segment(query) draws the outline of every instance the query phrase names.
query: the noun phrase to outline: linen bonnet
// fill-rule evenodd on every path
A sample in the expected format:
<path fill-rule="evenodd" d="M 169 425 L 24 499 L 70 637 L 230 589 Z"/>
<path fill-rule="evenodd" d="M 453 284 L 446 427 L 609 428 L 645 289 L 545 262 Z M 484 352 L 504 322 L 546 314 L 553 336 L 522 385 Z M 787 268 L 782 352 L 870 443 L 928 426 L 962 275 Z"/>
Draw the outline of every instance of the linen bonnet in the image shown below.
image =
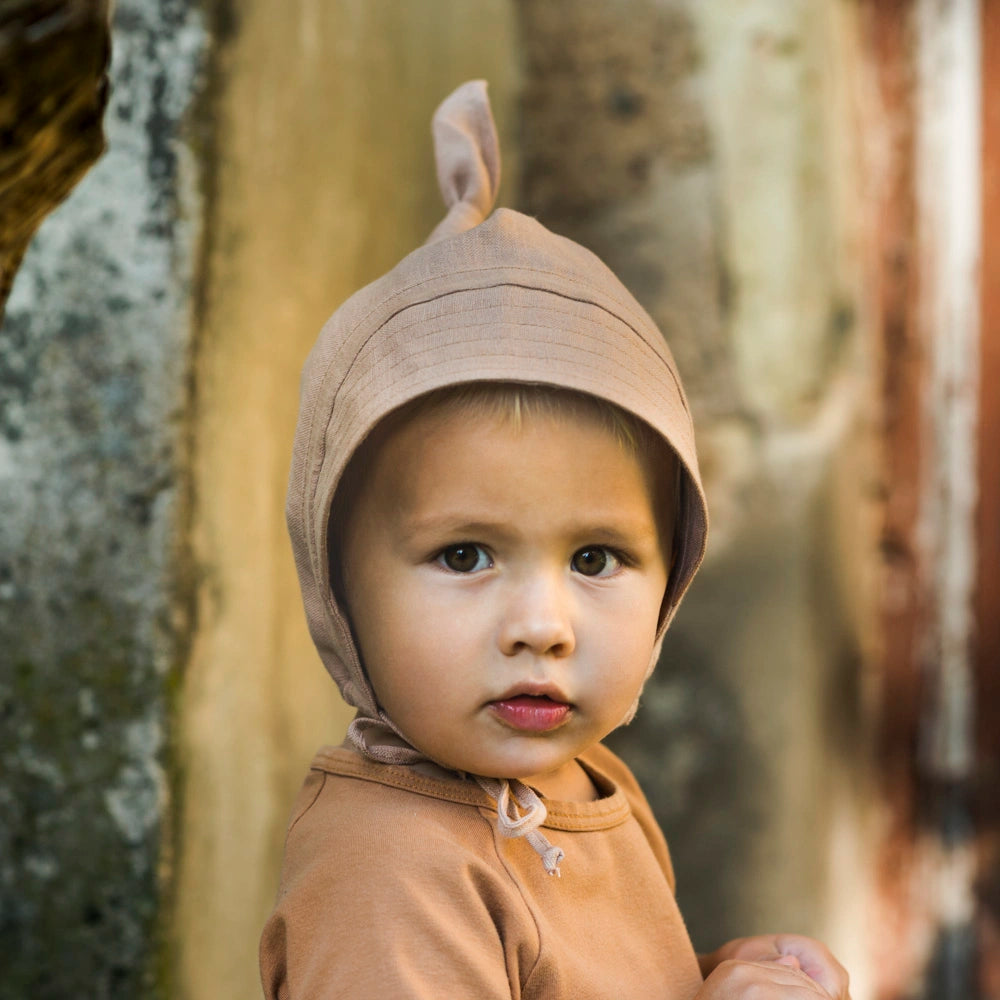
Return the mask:
<path fill-rule="evenodd" d="M 331 588 L 328 547 L 329 513 L 339 481 L 352 454 L 385 416 L 417 397 L 443 387 L 482 381 L 554 386 L 600 397 L 643 420 L 678 456 L 681 479 L 674 562 L 665 595 L 651 672 L 665 631 L 705 552 L 708 517 L 697 464 L 691 415 L 671 353 L 651 318 L 604 264 L 588 250 L 550 232 L 534 219 L 506 208 L 491 213 L 501 172 L 498 141 L 483 80 L 460 85 L 438 108 L 433 123 L 438 179 L 449 212 L 427 241 L 386 274 L 350 297 L 324 325 L 303 370 L 286 512 L 309 629 L 322 660 L 347 702 L 358 710 L 348 737 L 363 755 L 389 764 L 425 760 L 380 708 L 368 680 L 346 616 Z M 545 810 L 535 794 L 516 781 L 479 781 L 497 802 L 500 828 L 510 836 L 527 835 L 552 872 L 559 859 L 537 831 Z M 509 802 L 510 791 L 527 814 L 521 817 Z"/>

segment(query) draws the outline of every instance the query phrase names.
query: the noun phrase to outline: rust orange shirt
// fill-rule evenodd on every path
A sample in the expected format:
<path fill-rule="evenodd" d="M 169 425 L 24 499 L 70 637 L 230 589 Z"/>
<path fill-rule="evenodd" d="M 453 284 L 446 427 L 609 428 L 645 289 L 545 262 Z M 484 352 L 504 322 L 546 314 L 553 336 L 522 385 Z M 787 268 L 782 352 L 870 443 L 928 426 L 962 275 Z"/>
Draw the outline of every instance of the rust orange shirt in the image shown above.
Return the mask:
<path fill-rule="evenodd" d="M 690 1000 L 702 983 L 697 961 L 674 898 L 674 879 L 666 843 L 631 772 L 610 750 L 598 745 L 580 758 L 602 797 L 592 802 L 547 801 L 546 835 L 566 851 L 561 878 L 547 876 L 535 851 L 522 838 L 505 839 L 498 833 L 493 803 L 474 782 L 430 777 L 411 768 L 373 763 L 344 748 L 325 748 L 317 754 L 298 798 L 288 832 L 281 884 L 276 906 L 264 929 L 260 952 L 264 993 L 271 1000 L 474 998 L 478 1000 Z"/>

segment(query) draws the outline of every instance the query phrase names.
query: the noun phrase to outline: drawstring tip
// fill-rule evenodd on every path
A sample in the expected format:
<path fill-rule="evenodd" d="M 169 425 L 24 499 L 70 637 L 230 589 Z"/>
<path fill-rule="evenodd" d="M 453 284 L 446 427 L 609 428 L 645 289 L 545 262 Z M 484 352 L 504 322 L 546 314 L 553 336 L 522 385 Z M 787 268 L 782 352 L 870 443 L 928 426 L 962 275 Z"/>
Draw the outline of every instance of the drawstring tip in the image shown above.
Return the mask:
<path fill-rule="evenodd" d="M 542 862 L 547 874 L 561 878 L 561 873 L 559 866 L 565 856 L 564 851 L 560 848 L 556 846 L 552 846 L 542 854 Z"/>
<path fill-rule="evenodd" d="M 552 845 L 538 828 L 545 821 L 547 814 L 546 807 L 535 791 L 516 779 L 494 779 L 476 775 L 474 779 L 495 802 L 497 807 L 497 826 L 503 836 L 513 838 L 523 836 L 540 857 L 547 874 L 562 877 L 558 867 L 566 855 L 557 845 Z M 517 806 L 525 810 L 523 815 L 518 815 Z M 516 803 L 511 802 L 512 792 Z"/>

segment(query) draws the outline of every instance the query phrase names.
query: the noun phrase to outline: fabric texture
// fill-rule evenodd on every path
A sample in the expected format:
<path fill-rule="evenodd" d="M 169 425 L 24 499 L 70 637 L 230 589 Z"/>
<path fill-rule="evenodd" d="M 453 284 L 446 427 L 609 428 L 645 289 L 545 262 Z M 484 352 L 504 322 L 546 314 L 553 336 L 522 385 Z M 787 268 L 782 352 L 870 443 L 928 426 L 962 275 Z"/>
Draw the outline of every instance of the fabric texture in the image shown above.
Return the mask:
<path fill-rule="evenodd" d="M 628 767 L 601 745 L 579 758 L 603 796 L 595 802 L 550 803 L 544 827 L 566 845 L 575 861 L 560 880 L 548 879 L 528 843 L 500 836 L 492 802 L 475 783 L 431 778 L 406 767 L 373 763 L 344 748 L 327 748 L 317 755 L 296 804 L 287 839 L 281 889 L 261 942 L 262 979 L 267 1000 L 298 998 L 369 1000 L 425 1000 L 457 997 L 495 1000 L 691 1000 L 702 983 L 697 961 L 674 899 L 672 871 L 667 846 Z"/>

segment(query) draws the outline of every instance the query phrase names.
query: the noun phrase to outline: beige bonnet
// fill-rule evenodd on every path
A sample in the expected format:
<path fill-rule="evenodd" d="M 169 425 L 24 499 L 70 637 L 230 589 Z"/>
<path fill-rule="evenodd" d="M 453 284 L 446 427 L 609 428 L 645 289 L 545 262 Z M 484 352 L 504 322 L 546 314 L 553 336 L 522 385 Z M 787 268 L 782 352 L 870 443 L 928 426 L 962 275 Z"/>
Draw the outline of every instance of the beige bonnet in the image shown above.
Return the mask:
<path fill-rule="evenodd" d="M 477 381 L 506 381 L 557 386 L 601 397 L 642 419 L 664 438 L 680 459 L 682 484 L 676 552 L 651 671 L 665 630 L 702 559 L 707 535 L 707 510 L 699 477 L 691 416 L 672 356 L 655 324 L 608 268 L 588 250 L 552 233 L 531 217 L 503 208 L 491 213 L 501 171 L 497 137 L 483 81 L 464 83 L 440 105 L 433 120 L 438 179 L 449 212 L 424 245 L 411 253 L 386 275 L 352 295 L 325 324 L 304 366 L 286 512 L 309 628 L 323 662 L 357 716 L 349 734 L 355 746 L 370 758 L 388 763 L 407 763 L 425 759 L 378 707 L 345 616 L 332 594 L 328 561 L 328 522 L 334 494 L 349 458 L 381 419 L 412 399 L 441 387 Z M 545 808 L 532 790 L 518 782 L 487 779 L 479 782 L 498 805 L 499 828 L 511 836 L 527 836 L 553 872 L 561 855 L 538 832 Z M 525 814 L 508 804 L 511 793 Z"/>

